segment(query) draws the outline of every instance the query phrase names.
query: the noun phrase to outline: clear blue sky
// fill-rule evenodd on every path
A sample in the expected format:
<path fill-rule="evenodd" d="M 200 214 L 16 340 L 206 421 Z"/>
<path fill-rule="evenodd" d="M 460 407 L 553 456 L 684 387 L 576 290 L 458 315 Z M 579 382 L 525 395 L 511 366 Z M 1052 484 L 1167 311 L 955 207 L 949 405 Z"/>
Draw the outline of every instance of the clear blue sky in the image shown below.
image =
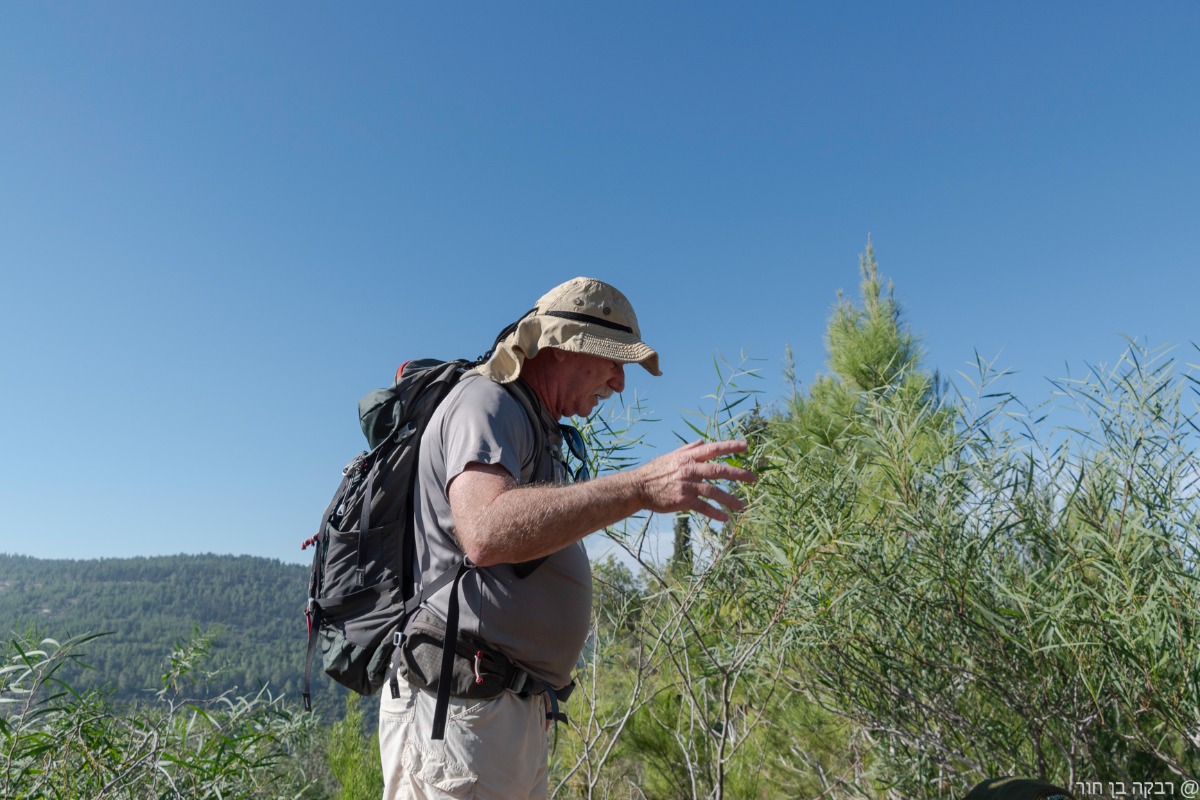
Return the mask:
<path fill-rule="evenodd" d="M 978 353 L 1018 372 L 1006 385 L 1031 403 L 1050 397 L 1049 379 L 1118 357 L 1129 334 L 1196 360 L 1200 209 L 1200 3 L 792 3 L 8 2 L 0 10 L 0 507 L 0 551 L 69 558 L 203 552 L 250 554 L 297 561 L 344 463 L 360 447 L 355 402 L 408 357 L 474 355 L 551 285 L 580 274 L 609 280 L 630 295 L 666 374 L 657 380 L 631 369 L 630 385 L 662 419 L 648 432 L 663 445 L 714 385 L 713 357 L 759 359 L 765 400 L 781 395 L 783 350 L 791 344 L 803 383 L 824 370 L 823 329 L 837 290 L 856 291 L 858 259 L 869 237 L 926 351 L 926 364 L 952 376 Z"/>

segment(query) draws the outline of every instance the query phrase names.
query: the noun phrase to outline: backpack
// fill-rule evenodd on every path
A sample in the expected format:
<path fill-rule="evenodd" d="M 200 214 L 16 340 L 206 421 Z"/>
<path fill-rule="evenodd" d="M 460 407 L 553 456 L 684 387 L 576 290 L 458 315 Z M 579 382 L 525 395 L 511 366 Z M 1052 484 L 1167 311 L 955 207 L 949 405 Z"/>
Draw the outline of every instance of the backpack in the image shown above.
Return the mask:
<path fill-rule="evenodd" d="M 466 558 L 436 577 L 424 576 L 419 589 L 412 578 L 415 559 L 414 489 L 421 438 L 436 408 L 466 372 L 483 362 L 487 355 L 475 361 L 412 360 L 399 367 L 393 387 L 372 391 L 359 401 L 360 423 L 370 449 L 359 454 L 342 471 L 343 477 L 321 519 L 319 531 L 301 547 L 315 546 L 306 611 L 308 635 L 302 696 L 305 710 L 311 711 L 310 675 L 315 654 L 320 651 L 322 667 L 331 678 L 360 694 L 373 695 L 387 680 L 393 652 L 400 643 L 405 623 L 429 596 L 453 583 L 445 637 L 447 649 L 454 651 L 457 634 L 458 580 L 472 567 Z M 526 387 L 505 385 L 531 417 L 538 457 L 545 448 L 544 433 L 538 422 Z"/>

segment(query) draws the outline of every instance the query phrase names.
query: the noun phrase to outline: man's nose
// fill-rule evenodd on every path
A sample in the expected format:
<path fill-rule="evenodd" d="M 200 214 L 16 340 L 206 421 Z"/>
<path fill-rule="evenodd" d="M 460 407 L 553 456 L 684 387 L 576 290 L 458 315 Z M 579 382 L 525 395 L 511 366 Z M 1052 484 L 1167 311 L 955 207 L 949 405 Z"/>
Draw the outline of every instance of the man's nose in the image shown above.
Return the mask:
<path fill-rule="evenodd" d="M 615 373 L 613 378 L 607 384 L 617 393 L 623 392 L 625 382 L 624 371 L 624 365 L 618 362 L 614 362 L 614 369 Z"/>

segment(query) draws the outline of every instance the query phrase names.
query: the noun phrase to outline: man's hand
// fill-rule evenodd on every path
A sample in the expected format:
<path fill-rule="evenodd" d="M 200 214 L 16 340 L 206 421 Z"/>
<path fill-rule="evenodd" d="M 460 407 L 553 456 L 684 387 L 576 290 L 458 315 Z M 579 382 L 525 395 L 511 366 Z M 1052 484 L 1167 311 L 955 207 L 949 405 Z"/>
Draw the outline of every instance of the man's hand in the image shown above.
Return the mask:
<path fill-rule="evenodd" d="M 721 522 L 728 520 L 728 514 L 721 508 L 705 501 L 711 500 L 731 510 L 742 510 L 745 505 L 743 501 L 710 482 L 727 480 L 747 483 L 757 481 L 757 476 L 749 471 L 713 461 L 724 456 L 748 451 L 745 441 L 726 440 L 706 443 L 697 440 L 651 461 L 634 471 L 630 477 L 636 481 L 641 493 L 641 507 L 656 512 L 695 511 Z"/>

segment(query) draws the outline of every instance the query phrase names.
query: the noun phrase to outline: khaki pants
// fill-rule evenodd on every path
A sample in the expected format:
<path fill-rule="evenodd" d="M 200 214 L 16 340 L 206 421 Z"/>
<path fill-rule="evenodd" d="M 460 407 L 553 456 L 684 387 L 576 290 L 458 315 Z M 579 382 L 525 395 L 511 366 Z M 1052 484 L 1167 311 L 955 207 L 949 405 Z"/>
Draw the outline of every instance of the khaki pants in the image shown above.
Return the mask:
<path fill-rule="evenodd" d="M 548 740 L 545 701 L 542 696 L 523 698 L 509 691 L 487 701 L 450 699 L 444 741 L 430 739 L 436 700 L 434 693 L 415 688 L 401 678 L 399 698 L 392 700 L 390 687 L 385 685 L 381 692 L 379 734 L 384 780 L 384 800 L 441 800 L 445 798 L 470 798 L 474 800 L 514 800 L 545 798 L 548 792 Z"/>

